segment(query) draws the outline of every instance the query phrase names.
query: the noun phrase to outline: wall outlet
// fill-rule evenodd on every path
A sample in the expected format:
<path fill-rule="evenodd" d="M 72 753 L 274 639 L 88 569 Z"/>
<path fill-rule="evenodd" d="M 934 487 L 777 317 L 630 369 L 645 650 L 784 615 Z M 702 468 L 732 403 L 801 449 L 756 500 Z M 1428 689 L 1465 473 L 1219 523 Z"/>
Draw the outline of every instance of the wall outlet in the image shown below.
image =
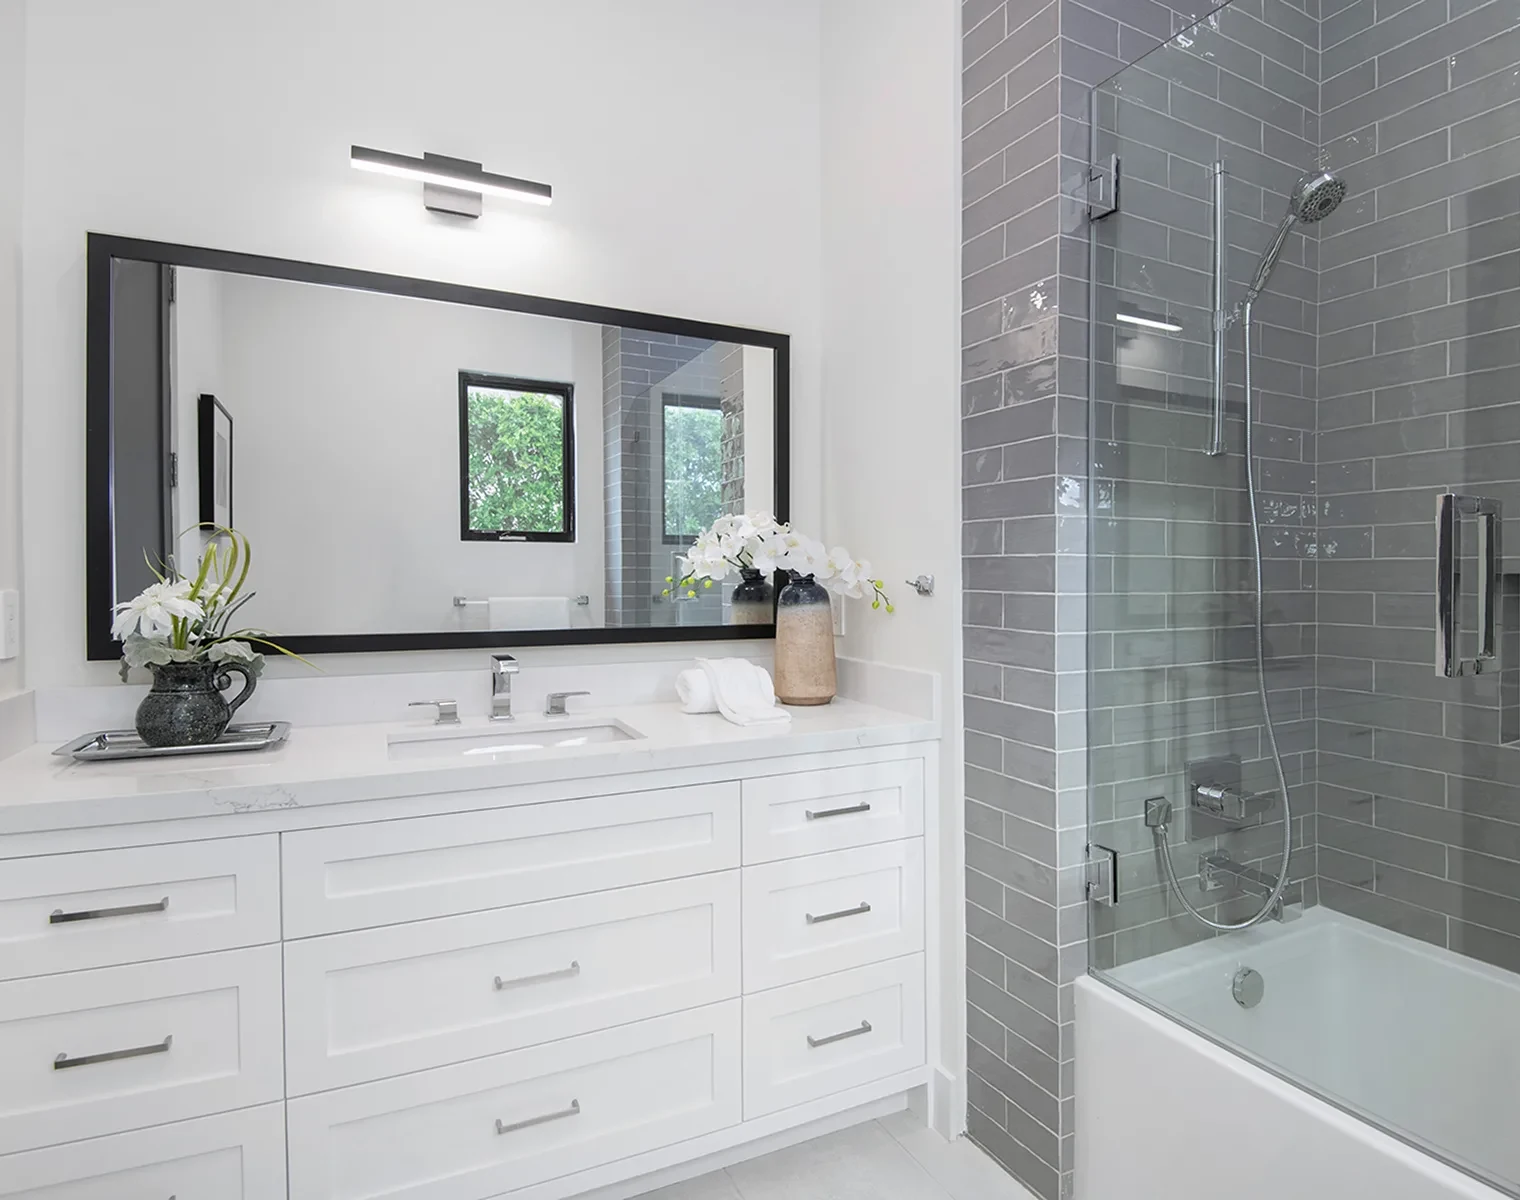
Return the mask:
<path fill-rule="evenodd" d="M 835 593 L 830 593 L 830 599 L 832 614 L 833 632 L 835 636 L 843 636 L 846 631 L 846 624 L 847 602 L 846 598 Z"/>
<path fill-rule="evenodd" d="M 0 660 L 10 660 L 19 657 L 21 642 L 20 619 L 20 593 L 14 589 L 0 590 Z"/>

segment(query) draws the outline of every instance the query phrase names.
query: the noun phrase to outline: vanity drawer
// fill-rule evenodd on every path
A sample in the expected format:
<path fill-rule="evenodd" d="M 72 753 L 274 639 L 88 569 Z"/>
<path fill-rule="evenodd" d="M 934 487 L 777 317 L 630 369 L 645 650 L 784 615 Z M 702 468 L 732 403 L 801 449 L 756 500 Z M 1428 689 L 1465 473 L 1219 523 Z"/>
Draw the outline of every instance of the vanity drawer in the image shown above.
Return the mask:
<path fill-rule="evenodd" d="M 0 1154 L 38 1147 L 278 1100 L 283 1094 L 279 947 L 269 946 L 0 983 Z"/>
<path fill-rule="evenodd" d="M 712 784 L 283 834 L 285 933 L 294 938 L 481 910 L 732 868 L 739 864 L 738 783 Z"/>
<path fill-rule="evenodd" d="M 0 980 L 205 952 L 280 940 L 278 835 L 269 835 L 8 860 L 0 872 Z"/>
<path fill-rule="evenodd" d="M 924 824 L 924 762 L 916 759 L 835 768 L 745 780 L 743 786 L 744 862 L 756 863 L 923 835 Z"/>
<path fill-rule="evenodd" d="M 116 1135 L 0 1157 L 0 1200 L 286 1200 L 284 1106 L 278 1103 Z"/>
<path fill-rule="evenodd" d="M 744 998 L 744 1115 L 747 1120 L 922 1066 L 926 1063 L 925 967 L 923 954 L 915 954 Z"/>
<path fill-rule="evenodd" d="M 740 990 L 739 871 L 732 871 L 504 909 L 292 942 L 285 947 L 286 1027 L 289 1094 L 298 1095 L 470 1059 L 736 997 Z"/>
<path fill-rule="evenodd" d="M 924 867 L 922 838 L 743 868 L 744 992 L 759 991 L 921 950 L 924 944 Z"/>
<path fill-rule="evenodd" d="M 290 1200 L 369 1200 L 480 1200 L 737 1124 L 741 1115 L 739 1000 L 395 1079 L 289 1100 Z"/>

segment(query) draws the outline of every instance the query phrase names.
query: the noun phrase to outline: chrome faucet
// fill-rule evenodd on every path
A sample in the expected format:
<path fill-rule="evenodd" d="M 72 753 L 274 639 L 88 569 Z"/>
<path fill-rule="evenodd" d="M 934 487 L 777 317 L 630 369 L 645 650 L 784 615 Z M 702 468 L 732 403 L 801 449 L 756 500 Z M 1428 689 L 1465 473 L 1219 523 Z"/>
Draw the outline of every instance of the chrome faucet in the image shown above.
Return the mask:
<path fill-rule="evenodd" d="M 511 685 L 513 676 L 519 673 L 521 667 L 515 657 L 509 654 L 494 654 L 492 658 L 492 685 L 490 719 L 494 721 L 505 721 L 513 719 Z"/>
<path fill-rule="evenodd" d="M 1256 868 L 1244 866 L 1222 853 L 1214 853 L 1199 857 L 1198 872 L 1200 890 L 1209 892 L 1228 887 L 1264 899 L 1270 896 L 1276 887 L 1276 878 Z M 1285 894 L 1277 899 L 1271 914 L 1271 919 L 1279 922 L 1295 920 L 1301 914 L 1287 907 L 1291 902 Z"/>
<path fill-rule="evenodd" d="M 436 707 L 437 712 L 434 724 L 439 725 L 460 725 L 457 702 L 452 699 L 440 699 L 436 700 L 409 702 L 409 707 Z"/>
<path fill-rule="evenodd" d="M 1191 789 L 1191 801 L 1193 808 L 1241 825 L 1273 811 L 1278 801 L 1274 792 L 1248 793 L 1226 784 L 1194 782 Z"/>
<path fill-rule="evenodd" d="M 544 716 L 561 716 L 568 715 L 566 704 L 568 697 L 591 695 L 589 690 L 572 690 L 571 691 L 551 692 L 547 695 L 544 712 Z"/>

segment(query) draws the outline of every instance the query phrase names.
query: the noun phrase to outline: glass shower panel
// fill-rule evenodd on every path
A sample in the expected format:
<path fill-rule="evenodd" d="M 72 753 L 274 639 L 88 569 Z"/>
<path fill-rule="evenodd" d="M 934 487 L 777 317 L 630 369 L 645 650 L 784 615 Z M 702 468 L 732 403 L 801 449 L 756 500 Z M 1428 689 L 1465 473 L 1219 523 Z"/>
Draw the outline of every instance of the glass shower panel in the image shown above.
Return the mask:
<path fill-rule="evenodd" d="M 1273 97 L 1285 162 L 1262 153 L 1266 127 L 1243 92 L 1234 109 L 1216 98 L 1263 76 L 1255 17 L 1226 7 L 1094 92 L 1094 162 L 1119 158 L 1119 211 L 1092 224 L 1094 287 L 1089 636 L 1090 796 L 1093 841 L 1120 851 L 1124 901 L 1092 912 L 1093 962 L 1114 967 L 1215 935 L 1183 907 L 1165 877 L 1146 803 L 1161 796 L 1174 807 L 1166 834 L 1179 880 L 1206 917 L 1228 923 L 1250 916 L 1260 905 L 1239 887 L 1199 888 L 1211 861 L 1276 879 L 1283 835 L 1280 805 L 1240 827 L 1186 818 L 1189 778 L 1223 783 L 1254 797 L 1279 790 L 1258 696 L 1253 553 L 1244 462 L 1243 361 L 1238 323 L 1225 339 L 1223 390 L 1216 388 L 1215 311 L 1241 303 L 1289 192 L 1316 152 L 1307 140 L 1318 89 L 1304 71 L 1310 40 L 1277 47 L 1281 71 L 1295 82 Z M 1263 654 L 1283 769 L 1294 795 L 1312 773 L 1315 531 L 1313 497 L 1315 239 L 1290 232 L 1270 290 L 1256 305 L 1261 344 L 1253 369 L 1260 417 L 1255 429 L 1266 595 Z M 1289 905 L 1301 906 L 1315 867 L 1304 837 L 1312 804 L 1292 816 Z M 1225 241 L 1212 239 L 1220 195 Z M 1223 267 L 1224 293 L 1216 295 L 1216 261 Z"/>
<path fill-rule="evenodd" d="M 1119 903 L 1090 906 L 1091 961 L 1097 974 L 1251 1059 L 1518 1197 L 1520 1112 L 1510 1082 L 1520 1062 L 1512 1014 L 1520 1009 L 1520 215 L 1520 2 L 1236 0 L 1092 92 L 1092 164 L 1100 175 L 1118 158 L 1117 211 L 1092 222 L 1088 709 L 1090 842 L 1119 852 Z"/>

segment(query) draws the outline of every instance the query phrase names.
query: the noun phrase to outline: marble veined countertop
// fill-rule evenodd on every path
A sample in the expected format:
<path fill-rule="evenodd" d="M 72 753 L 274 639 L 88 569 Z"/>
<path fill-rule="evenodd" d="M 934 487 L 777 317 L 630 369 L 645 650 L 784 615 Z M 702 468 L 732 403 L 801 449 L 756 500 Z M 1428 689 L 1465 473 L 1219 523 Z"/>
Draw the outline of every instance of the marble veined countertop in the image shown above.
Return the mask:
<path fill-rule="evenodd" d="M 548 783 L 850 749 L 880 747 L 939 738 L 936 722 L 839 698 L 826 707 L 789 709 L 794 719 L 783 725 L 740 728 L 716 714 L 685 715 L 674 703 L 586 709 L 566 718 L 527 716 L 506 724 L 466 718 L 459 727 L 435 726 L 429 721 L 292 728 L 288 741 L 271 750 L 216 755 L 87 763 L 52 755 L 54 745 L 40 743 L 0 761 L 0 835 L 314 806 L 522 784 Z M 594 725 L 613 725 L 638 737 L 596 742 Z M 573 745 L 535 749 L 539 735 Z M 438 753 L 418 743 L 436 738 Z M 470 739 L 467 745 L 446 745 L 457 738 Z M 394 757 L 401 741 L 408 757 Z"/>

